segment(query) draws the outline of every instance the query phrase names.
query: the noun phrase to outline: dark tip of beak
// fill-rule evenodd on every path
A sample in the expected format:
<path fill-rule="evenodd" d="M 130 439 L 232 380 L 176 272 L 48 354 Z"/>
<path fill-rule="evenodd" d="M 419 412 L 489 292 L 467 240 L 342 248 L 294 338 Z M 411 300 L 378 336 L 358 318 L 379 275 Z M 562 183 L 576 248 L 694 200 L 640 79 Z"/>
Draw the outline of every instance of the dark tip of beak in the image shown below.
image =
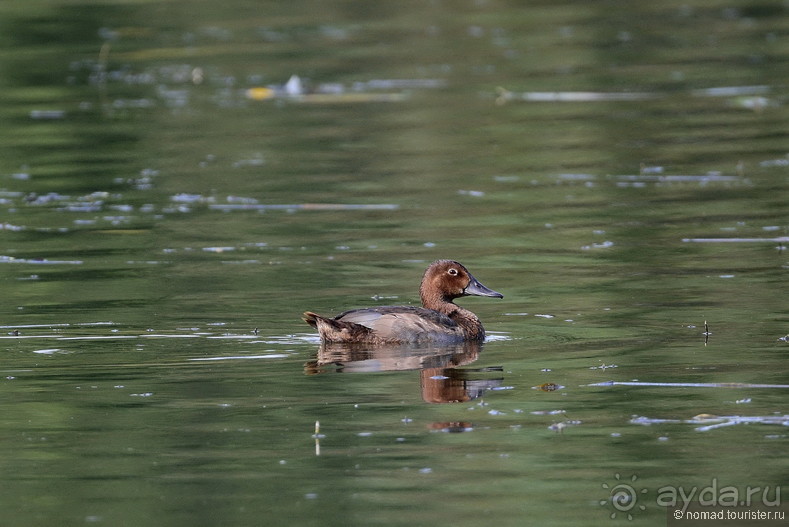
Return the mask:
<path fill-rule="evenodd" d="M 502 294 L 496 291 L 490 289 L 486 287 L 479 282 L 475 278 L 471 277 L 471 281 L 464 291 L 465 295 L 483 296 L 488 297 L 503 298 Z"/>

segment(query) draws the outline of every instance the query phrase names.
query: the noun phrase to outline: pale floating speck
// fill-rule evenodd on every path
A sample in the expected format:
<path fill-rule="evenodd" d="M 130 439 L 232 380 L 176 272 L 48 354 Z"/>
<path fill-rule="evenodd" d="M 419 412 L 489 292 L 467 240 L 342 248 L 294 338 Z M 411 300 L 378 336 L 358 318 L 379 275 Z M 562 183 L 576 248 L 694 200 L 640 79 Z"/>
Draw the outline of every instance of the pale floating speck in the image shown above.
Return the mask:
<path fill-rule="evenodd" d="M 198 358 L 193 358 L 187 360 L 191 361 L 214 361 L 237 360 L 264 359 L 269 359 L 288 358 L 288 354 L 270 354 L 266 355 L 259 355 L 237 356 L 216 357 Z"/>
<path fill-rule="evenodd" d="M 474 197 L 483 197 L 485 196 L 485 192 L 481 191 L 471 190 L 458 190 L 458 194 L 462 195 L 466 195 Z"/>
<path fill-rule="evenodd" d="M 594 243 L 590 245 L 586 245 L 581 247 L 582 250 L 600 249 L 609 248 L 614 246 L 614 242 L 606 240 L 607 241 L 605 241 L 601 243 Z"/>
<path fill-rule="evenodd" d="M 32 110 L 29 115 L 31 119 L 38 120 L 57 120 L 62 119 L 66 117 L 66 112 L 62 110 Z"/>
<path fill-rule="evenodd" d="M 561 415 L 566 413 L 566 411 L 562 409 L 557 409 L 559 410 L 540 410 L 529 412 L 533 415 Z"/>
<path fill-rule="evenodd" d="M 604 370 L 612 368 L 617 368 L 618 366 L 619 365 L 612 364 L 608 365 L 604 364 L 602 364 L 598 366 L 593 366 L 588 369 L 592 370 L 596 370 L 597 369 Z"/>
<path fill-rule="evenodd" d="M 51 348 L 53 349 L 48 349 L 34 350 L 33 353 L 47 355 L 51 355 L 57 353 L 61 351 L 59 348 Z"/>

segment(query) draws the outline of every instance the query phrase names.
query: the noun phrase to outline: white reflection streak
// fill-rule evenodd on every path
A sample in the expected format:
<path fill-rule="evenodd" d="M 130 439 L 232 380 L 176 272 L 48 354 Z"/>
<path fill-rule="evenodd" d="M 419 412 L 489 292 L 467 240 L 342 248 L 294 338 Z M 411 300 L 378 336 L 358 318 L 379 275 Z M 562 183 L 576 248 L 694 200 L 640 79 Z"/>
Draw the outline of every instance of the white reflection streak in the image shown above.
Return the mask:
<path fill-rule="evenodd" d="M 288 358 L 288 355 L 284 354 L 271 354 L 267 355 L 259 355 L 237 356 L 215 357 L 199 358 L 195 358 L 187 359 L 190 361 L 213 361 L 232 360 L 255 359 L 263 359 L 284 358 Z"/>

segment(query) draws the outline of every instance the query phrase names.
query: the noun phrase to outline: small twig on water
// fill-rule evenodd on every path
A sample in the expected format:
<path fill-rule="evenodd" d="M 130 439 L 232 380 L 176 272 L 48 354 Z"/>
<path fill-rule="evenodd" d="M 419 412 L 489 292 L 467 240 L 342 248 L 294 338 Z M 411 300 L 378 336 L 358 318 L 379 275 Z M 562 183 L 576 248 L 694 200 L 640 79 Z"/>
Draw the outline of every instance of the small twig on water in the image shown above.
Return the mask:
<path fill-rule="evenodd" d="M 320 449 L 320 439 L 326 436 L 322 435 L 324 434 L 320 434 L 320 425 L 319 421 L 315 421 L 315 425 L 313 437 L 315 441 L 315 456 L 321 456 Z"/>

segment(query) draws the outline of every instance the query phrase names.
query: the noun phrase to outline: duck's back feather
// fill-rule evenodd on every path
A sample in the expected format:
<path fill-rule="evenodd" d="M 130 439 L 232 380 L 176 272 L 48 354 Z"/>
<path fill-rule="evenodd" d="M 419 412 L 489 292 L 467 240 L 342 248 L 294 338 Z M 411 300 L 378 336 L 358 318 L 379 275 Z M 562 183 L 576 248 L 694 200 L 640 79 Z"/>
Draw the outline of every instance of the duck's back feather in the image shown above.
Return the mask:
<path fill-rule="evenodd" d="M 365 341 L 382 343 L 387 342 L 453 342 L 465 339 L 463 331 L 453 319 L 439 312 L 421 307 L 407 306 L 382 306 L 370 308 L 349 310 L 332 319 L 309 312 L 305 314 L 305 320 L 318 329 L 322 339 L 331 342 L 356 342 Z"/>

